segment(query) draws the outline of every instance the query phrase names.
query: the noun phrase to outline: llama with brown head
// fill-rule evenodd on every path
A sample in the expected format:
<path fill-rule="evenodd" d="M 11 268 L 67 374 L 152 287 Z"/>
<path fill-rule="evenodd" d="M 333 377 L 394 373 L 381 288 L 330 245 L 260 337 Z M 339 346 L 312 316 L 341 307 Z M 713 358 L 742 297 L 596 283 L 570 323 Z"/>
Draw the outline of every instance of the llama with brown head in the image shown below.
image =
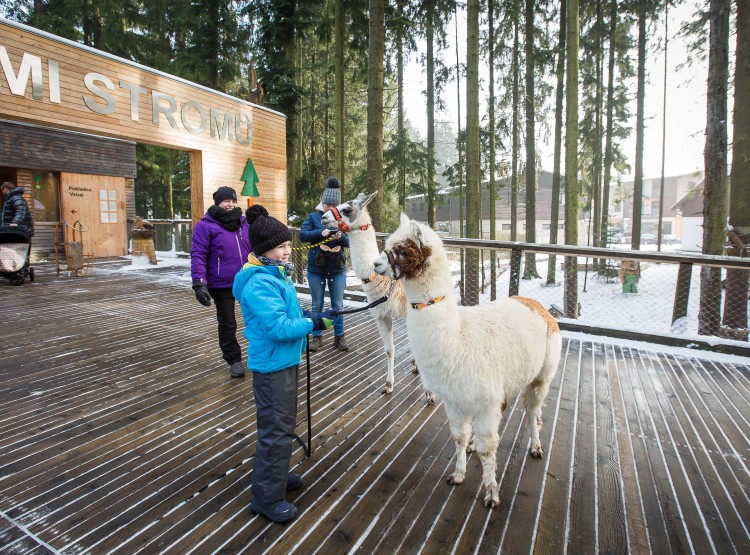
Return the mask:
<path fill-rule="evenodd" d="M 458 306 L 454 296 L 454 287 L 446 253 L 440 238 L 433 230 L 402 215 L 400 227 L 388 238 L 383 252 L 376 259 L 374 265 L 376 273 L 401 279 L 408 302 L 406 321 L 410 344 L 425 386 L 442 399 L 456 447 L 456 466 L 448 481 L 452 485 L 463 483 L 466 471 L 466 454 L 473 431 L 475 449 L 482 463 L 485 506 L 496 507 L 499 502 L 499 486 L 496 480 L 496 452 L 499 442 L 498 432 L 504 404 L 521 392 L 530 438 L 530 455 L 540 459 L 543 455 L 539 434 L 542 405 L 559 364 L 562 342 L 557 322 L 536 300 L 513 297 L 471 307 Z"/>

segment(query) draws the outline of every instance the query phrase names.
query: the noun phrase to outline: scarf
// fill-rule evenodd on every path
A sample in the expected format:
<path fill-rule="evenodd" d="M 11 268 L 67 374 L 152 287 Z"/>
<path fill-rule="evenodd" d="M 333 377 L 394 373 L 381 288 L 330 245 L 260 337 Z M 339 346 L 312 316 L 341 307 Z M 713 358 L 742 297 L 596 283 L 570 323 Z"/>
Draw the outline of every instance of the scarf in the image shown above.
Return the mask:
<path fill-rule="evenodd" d="M 287 277 L 291 278 L 295 270 L 295 265 L 291 262 L 284 262 L 277 260 L 258 255 L 255 255 L 256 258 L 266 266 L 280 266 L 284 267 Z"/>
<path fill-rule="evenodd" d="M 208 215 L 217 220 L 223 228 L 231 232 L 237 231 L 241 226 L 242 209 L 238 207 L 228 211 L 216 205 L 212 205 L 207 211 Z"/>

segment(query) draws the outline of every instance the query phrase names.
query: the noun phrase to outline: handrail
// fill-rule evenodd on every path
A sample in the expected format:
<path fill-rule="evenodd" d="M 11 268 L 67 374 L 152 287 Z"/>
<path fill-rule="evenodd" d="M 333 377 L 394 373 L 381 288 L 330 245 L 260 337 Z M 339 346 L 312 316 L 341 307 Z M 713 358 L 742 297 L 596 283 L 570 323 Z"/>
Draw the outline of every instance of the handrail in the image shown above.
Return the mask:
<path fill-rule="evenodd" d="M 555 244 L 545 244 L 482 239 L 443 237 L 443 242 L 446 246 L 493 250 L 527 251 L 531 252 L 561 255 L 569 257 L 586 257 L 594 259 L 628 259 L 649 261 L 665 263 L 681 263 L 750 270 L 750 258 L 745 258 L 717 255 L 690 254 L 679 252 L 667 252 L 631 250 Z M 386 233 L 376 232 L 377 238 L 385 240 L 390 235 Z M 299 233 L 299 228 L 291 228 L 293 232 Z"/>

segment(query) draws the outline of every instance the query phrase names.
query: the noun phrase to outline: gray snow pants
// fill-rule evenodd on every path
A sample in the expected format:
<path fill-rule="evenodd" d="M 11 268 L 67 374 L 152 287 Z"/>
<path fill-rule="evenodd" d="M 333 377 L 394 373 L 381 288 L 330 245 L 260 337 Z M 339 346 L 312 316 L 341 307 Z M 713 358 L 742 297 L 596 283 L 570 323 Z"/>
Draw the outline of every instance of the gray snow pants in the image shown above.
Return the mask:
<path fill-rule="evenodd" d="M 298 364 L 280 371 L 269 373 L 253 372 L 253 387 L 256 405 L 258 438 L 252 478 L 252 495 L 262 504 L 268 506 L 284 499 L 291 457 L 297 411 Z"/>

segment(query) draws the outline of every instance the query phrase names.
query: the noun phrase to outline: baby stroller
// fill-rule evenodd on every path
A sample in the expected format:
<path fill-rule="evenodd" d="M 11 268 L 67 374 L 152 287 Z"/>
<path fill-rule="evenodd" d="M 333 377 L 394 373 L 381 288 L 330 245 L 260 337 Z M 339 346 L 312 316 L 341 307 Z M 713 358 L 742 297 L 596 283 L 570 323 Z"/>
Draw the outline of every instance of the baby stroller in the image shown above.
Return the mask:
<path fill-rule="evenodd" d="M 31 242 L 30 235 L 24 231 L 16 227 L 6 226 L 0 227 L 0 276 L 9 279 L 12 284 L 18 286 L 22 285 L 27 277 L 33 282 L 34 280 L 34 270 L 30 266 L 29 261 L 29 257 Z"/>

